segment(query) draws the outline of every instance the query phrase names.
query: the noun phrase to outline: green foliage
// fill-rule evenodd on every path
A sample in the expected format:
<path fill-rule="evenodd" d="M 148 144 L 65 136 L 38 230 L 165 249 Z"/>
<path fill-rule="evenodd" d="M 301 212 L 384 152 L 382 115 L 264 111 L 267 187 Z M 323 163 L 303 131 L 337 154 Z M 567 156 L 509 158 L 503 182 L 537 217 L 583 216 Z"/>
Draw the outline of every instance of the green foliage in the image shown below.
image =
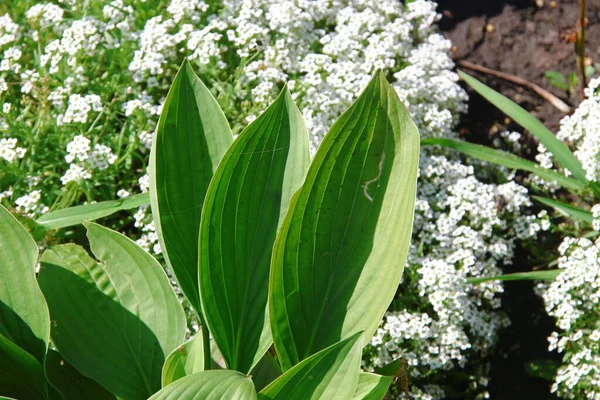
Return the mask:
<path fill-rule="evenodd" d="M 0 209 L 0 396 L 31 399 L 243 399 L 382 399 L 398 369 L 391 374 L 366 374 L 359 369 L 362 351 L 397 291 L 410 239 L 414 208 L 419 147 L 418 131 L 383 74 L 379 71 L 353 106 L 335 123 L 310 163 L 306 128 L 301 115 L 287 89 L 233 141 L 226 120 L 210 93 L 185 62 L 167 97 L 152 149 L 150 200 L 165 259 L 202 322 L 202 330 L 184 343 L 186 321 L 182 306 L 159 263 L 130 239 L 96 223 L 84 222 L 92 255 L 76 244 L 51 246 L 43 252 L 36 281 L 37 246 L 28 233 L 6 209 Z M 38 222 L 50 229 L 105 216 L 130 204 L 126 200 L 62 210 Z M 215 344 L 224 361 L 224 370 L 212 370 Z M 135 202 L 147 201 L 147 197 L 137 196 Z"/>

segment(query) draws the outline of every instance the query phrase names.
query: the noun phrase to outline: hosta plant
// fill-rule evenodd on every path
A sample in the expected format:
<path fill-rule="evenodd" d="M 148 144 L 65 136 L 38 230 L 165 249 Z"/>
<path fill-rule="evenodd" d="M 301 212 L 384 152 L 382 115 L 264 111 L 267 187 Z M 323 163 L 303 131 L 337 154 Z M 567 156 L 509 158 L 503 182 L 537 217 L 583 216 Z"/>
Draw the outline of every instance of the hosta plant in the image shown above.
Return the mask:
<path fill-rule="evenodd" d="M 311 162 L 305 123 L 286 87 L 272 104 L 235 139 L 213 96 L 185 62 L 168 93 L 154 138 L 150 166 L 150 198 L 154 220 L 166 263 L 201 322 L 202 329 L 186 342 L 186 315 L 159 262 L 126 237 L 98 224 L 85 222 L 92 257 L 83 247 L 67 244 L 47 248 L 40 257 L 37 277 L 38 247 L 26 231 L 6 209 L 0 207 L 0 396 L 31 399 L 148 399 L 382 399 L 395 372 L 379 375 L 360 371 L 361 350 L 369 341 L 396 292 L 404 266 L 412 228 L 418 160 L 419 132 L 382 72 L 377 72 L 356 102 L 334 123 Z"/>

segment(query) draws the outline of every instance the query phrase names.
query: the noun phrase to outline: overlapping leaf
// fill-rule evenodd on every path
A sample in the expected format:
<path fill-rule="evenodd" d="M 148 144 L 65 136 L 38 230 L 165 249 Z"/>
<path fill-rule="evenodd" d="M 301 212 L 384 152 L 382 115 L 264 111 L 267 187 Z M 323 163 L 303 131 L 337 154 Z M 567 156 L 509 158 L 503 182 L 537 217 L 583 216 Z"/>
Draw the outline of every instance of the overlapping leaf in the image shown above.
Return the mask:
<path fill-rule="evenodd" d="M 363 346 L 362 331 L 340 342 L 326 348 L 304 360 L 286 372 L 259 393 L 258 400 L 348 400 L 352 399 L 358 382 L 360 369 L 360 360 Z"/>
<path fill-rule="evenodd" d="M 387 392 L 393 380 L 393 376 L 385 376 L 369 373 L 362 372 L 359 376 L 357 387 L 352 400 L 382 400 Z"/>
<path fill-rule="evenodd" d="M 305 126 L 300 112 L 285 88 L 271 106 L 242 132 L 227 152 L 217 170 L 208 191 L 203 211 L 200 233 L 200 293 L 206 322 L 229 368 L 248 373 L 261 358 L 271 344 L 271 336 L 267 312 L 269 268 L 273 244 L 280 224 L 293 194 L 301 184 L 309 163 L 308 138 Z"/>
<path fill-rule="evenodd" d="M 166 98 L 153 143 L 150 160 L 150 192 L 152 211 L 159 240 L 165 258 L 175 275 L 182 290 L 196 311 L 200 314 L 200 304 L 198 290 L 198 235 L 202 206 L 210 180 L 219 162 L 233 139 L 228 123 L 218 104 L 208 89 L 196 75 L 187 60 L 181 67 Z"/>
<path fill-rule="evenodd" d="M 305 182 L 293 199 L 275 244 L 271 268 L 269 308 L 275 347 L 284 369 L 288 369 L 310 355 L 364 329 L 367 338 L 373 334 L 396 291 L 403 269 L 412 229 L 419 147 L 419 135 L 416 127 L 382 72 L 378 72 L 358 100 L 341 116 L 324 139 L 311 165 Z"/>
<path fill-rule="evenodd" d="M 210 370 L 196 373 L 192 375 L 184 377 L 170 384 L 154 395 L 148 400 L 256 400 L 256 393 L 251 378 L 236 371 L 228 370 Z"/>
<path fill-rule="evenodd" d="M 1 334 L 0 335 L 0 395 L 18 399 L 37 400 L 48 400 L 48 388 L 42 367 L 39 361 L 34 357 Z"/>
<path fill-rule="evenodd" d="M 173 382 L 179 379 L 192 374 L 203 371 L 205 366 L 204 341 L 202 331 L 199 331 L 194 337 L 174 350 L 167 358 L 162 369 L 162 386 L 164 387 Z"/>
<path fill-rule="evenodd" d="M 183 341 L 185 333 L 185 315 L 164 271 L 157 261 L 133 242 L 122 235 L 93 223 L 87 223 L 88 236 L 92 250 L 100 262 L 95 261 L 80 246 L 66 245 L 52 247 L 43 254 L 39 282 L 49 305 L 52 321 L 52 339 L 63 357 L 81 373 L 95 380 L 118 397 L 126 399 L 146 399 L 161 388 L 161 371 L 165 358 Z"/>

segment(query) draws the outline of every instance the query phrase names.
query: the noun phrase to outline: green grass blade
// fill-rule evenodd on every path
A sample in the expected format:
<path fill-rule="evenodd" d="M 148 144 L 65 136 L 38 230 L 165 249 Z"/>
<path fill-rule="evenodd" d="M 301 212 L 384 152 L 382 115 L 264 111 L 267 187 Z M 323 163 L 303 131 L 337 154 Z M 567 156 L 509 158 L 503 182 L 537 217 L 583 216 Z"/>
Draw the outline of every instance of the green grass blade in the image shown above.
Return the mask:
<path fill-rule="evenodd" d="M 184 313 L 163 269 L 156 260 L 129 239 L 118 233 L 93 223 L 85 223 L 92 251 L 99 261 L 92 259 L 83 248 L 75 245 L 62 245 L 53 247 L 45 251 L 41 260 L 42 265 L 38 279 L 49 306 L 52 319 L 52 339 L 62 356 L 84 375 L 93 379 L 118 397 L 130 399 L 146 399 L 161 388 L 161 370 L 166 357 L 184 340 L 186 322 Z"/>
<path fill-rule="evenodd" d="M 293 195 L 301 185 L 310 161 L 307 131 L 301 114 L 285 88 L 272 105 L 242 132 L 227 152 L 217 170 L 208 190 L 204 206 L 200 231 L 200 293 L 206 322 L 229 368 L 248 373 L 262 357 L 272 343 L 267 309 L 269 271 L 273 244 L 279 227 Z"/>
<path fill-rule="evenodd" d="M 258 400 L 328 400 L 332 399 L 347 400 L 352 399 L 359 379 L 361 354 L 363 345 L 362 333 L 360 332 L 340 342 L 330 346 L 307 358 L 286 372 L 260 392 L 258 396 Z"/>
<path fill-rule="evenodd" d="M 537 119 L 516 103 L 467 74 L 459 70 L 460 77 L 478 93 L 513 120 L 527 130 L 539 140 L 552 154 L 556 159 L 560 165 L 569 170 L 574 177 L 584 183 L 587 183 L 586 175 L 579 161 L 563 142 L 559 140 L 556 136 Z"/>
<path fill-rule="evenodd" d="M 36 280 L 35 272 L 38 255 L 38 248 L 33 239 L 25 229 L 8 210 L 0 205 L 0 333 L 32 356 L 43 366 L 50 336 L 50 320 L 48 308 L 45 300 Z"/>
<path fill-rule="evenodd" d="M 514 273 L 490 277 L 472 278 L 467 278 L 467 283 L 476 284 L 484 282 L 493 281 L 510 281 L 533 280 L 553 280 L 563 271 L 560 269 L 556 269 L 552 270 L 548 270 L 534 271 Z"/>
<path fill-rule="evenodd" d="M 228 370 L 210 370 L 196 373 L 182 378 L 167 386 L 151 397 L 148 400 L 227 400 L 256 400 L 257 396 L 251 378 L 236 371 Z"/>
<path fill-rule="evenodd" d="M 384 376 L 371 373 L 361 372 L 359 376 L 358 384 L 354 394 L 351 400 L 382 400 L 385 396 L 393 380 L 393 376 Z"/>
<path fill-rule="evenodd" d="M 560 186 L 575 190 L 585 189 L 586 185 L 580 181 L 566 176 L 554 170 L 544 168 L 535 163 L 517 156 L 513 154 L 484 146 L 463 141 L 443 138 L 426 138 L 421 141 L 421 145 L 439 145 L 445 147 L 454 149 L 464 154 L 481 160 L 511 168 L 530 172 L 550 182 L 556 181 Z"/>
<path fill-rule="evenodd" d="M 196 311 L 200 314 L 201 310 L 198 288 L 198 234 L 202 208 L 208 185 L 221 159 L 233 140 L 232 132 L 225 117 L 218 104 L 208 89 L 196 75 L 186 60 L 182 65 L 168 93 L 154 138 L 149 167 L 151 204 L 156 230 L 165 259 L 175 275 L 182 290 Z"/>
<path fill-rule="evenodd" d="M 47 357 L 45 369 L 49 381 L 61 394 L 65 400 L 78 400 L 82 399 L 101 400 L 115 400 L 117 398 L 93 380 L 83 375 L 72 366 L 56 351 L 50 350 Z"/>
<path fill-rule="evenodd" d="M 177 380 L 184 377 L 204 370 L 205 362 L 203 331 L 199 330 L 194 337 L 174 350 L 167 358 L 162 369 L 162 388 Z"/>
<path fill-rule="evenodd" d="M 150 197 L 148 193 L 142 193 L 122 199 L 105 201 L 96 203 L 71 207 L 51 212 L 43 215 L 36 220 L 37 223 L 48 229 L 58 229 L 80 224 L 86 221 L 93 221 L 113 214 L 122 210 L 126 210 L 150 204 Z"/>
<path fill-rule="evenodd" d="M 412 230 L 419 151 L 419 135 L 416 127 L 382 72 L 377 72 L 360 97 L 336 122 L 324 139 L 311 165 L 305 182 L 293 199 L 274 246 L 270 279 L 269 308 L 275 347 L 285 371 L 312 354 L 362 330 L 368 340 L 377 328 L 396 291 L 402 274 Z"/>
<path fill-rule="evenodd" d="M 554 208 L 555 210 L 568 217 L 588 223 L 592 223 L 594 218 L 592 212 L 578 208 L 567 203 L 562 202 L 551 199 L 538 196 L 532 196 L 535 200 L 547 206 Z"/>

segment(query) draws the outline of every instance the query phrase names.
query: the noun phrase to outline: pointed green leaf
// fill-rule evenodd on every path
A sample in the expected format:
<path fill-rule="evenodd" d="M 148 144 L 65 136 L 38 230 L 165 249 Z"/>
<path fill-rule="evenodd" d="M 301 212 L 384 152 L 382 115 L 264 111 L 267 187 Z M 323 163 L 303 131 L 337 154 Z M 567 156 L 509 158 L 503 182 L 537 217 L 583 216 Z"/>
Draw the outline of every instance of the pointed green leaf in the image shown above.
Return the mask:
<path fill-rule="evenodd" d="M 206 322 L 229 368 L 248 373 L 268 349 L 272 342 L 268 318 L 266 314 L 267 308 L 269 269 L 273 243 L 292 196 L 302 183 L 309 163 L 308 137 L 302 116 L 285 88 L 272 105 L 243 131 L 227 152 L 217 170 L 209 188 L 204 206 L 200 234 L 200 292 Z"/>
<path fill-rule="evenodd" d="M 470 86 L 483 97 L 517 123 L 526 129 L 540 141 L 552 154 L 557 159 L 558 163 L 571 172 L 574 177 L 583 183 L 587 183 L 586 175 L 579 161 L 563 142 L 559 140 L 556 136 L 537 119 L 516 103 L 482 83 L 476 79 L 459 70 L 459 75 Z"/>
<path fill-rule="evenodd" d="M 11 341 L 0 333 L 0 395 L 26 400 L 48 400 L 48 391 L 43 369 L 39 361 L 34 357 Z"/>
<path fill-rule="evenodd" d="M 209 183 L 217 166 L 233 139 L 229 125 L 218 104 L 208 89 L 196 75 L 186 60 L 182 65 L 168 93 L 154 138 L 149 165 L 151 206 L 158 237 L 166 261 L 175 275 L 183 292 L 197 312 L 201 311 L 198 290 L 198 234 L 202 207 Z"/>
<path fill-rule="evenodd" d="M 37 223 L 48 229 L 58 229 L 80 224 L 86 221 L 93 221 L 113 214 L 122 210 L 126 210 L 150 204 L 150 197 L 148 193 L 142 193 L 122 199 L 105 201 L 62 209 L 45 214 L 36 220 Z"/>
<path fill-rule="evenodd" d="M 110 393 L 95 381 L 83 375 L 72 366 L 56 351 L 50 350 L 48 353 L 45 368 L 49 382 L 60 392 L 65 400 L 78 400 L 82 399 L 105 400 L 116 400 L 115 396 Z"/>
<path fill-rule="evenodd" d="M 383 376 L 371 373 L 361 372 L 359 376 L 358 383 L 352 400 L 382 400 L 385 396 L 393 380 L 393 376 Z"/>
<path fill-rule="evenodd" d="M 571 189 L 577 190 L 585 188 L 585 184 L 575 179 L 570 178 L 559 172 L 549 169 L 544 168 L 538 164 L 522 158 L 510 153 L 480 145 L 457 140 L 442 138 L 426 138 L 421 141 L 421 145 L 439 145 L 445 147 L 454 149 L 468 156 L 506 167 L 530 172 L 549 182 L 556 182 L 561 186 Z"/>
<path fill-rule="evenodd" d="M 311 165 L 305 182 L 293 200 L 274 245 L 270 282 L 269 307 L 275 347 L 284 371 L 310 355 L 363 329 L 367 338 L 371 337 L 394 296 L 402 274 L 412 230 L 419 151 L 419 135 L 416 127 L 382 72 L 378 72 L 360 97 L 336 122 L 324 139 Z"/>
<path fill-rule="evenodd" d="M 50 334 L 50 324 L 48 308 L 35 277 L 35 271 L 38 255 L 38 247 L 30 235 L 9 211 L 0 205 L 0 333 L 33 356 L 43 365 Z"/>
<path fill-rule="evenodd" d="M 184 377 L 170 384 L 154 395 L 148 400 L 256 400 L 256 393 L 251 378 L 236 371 L 228 370 L 210 370 L 196 373 L 192 375 Z"/>
<path fill-rule="evenodd" d="M 553 208 L 565 216 L 591 224 L 593 221 L 593 213 L 589 211 L 578 208 L 567 203 L 562 202 L 551 199 L 538 196 L 532 196 L 535 200 L 545 205 Z"/>
<path fill-rule="evenodd" d="M 205 363 L 204 354 L 204 340 L 202 331 L 199 331 L 194 337 L 174 350 L 167 358 L 162 370 L 162 388 L 177 380 L 184 377 L 204 370 Z"/>
<path fill-rule="evenodd" d="M 63 357 L 81 373 L 95 380 L 116 396 L 131 399 L 146 399 L 161 388 L 161 371 L 165 358 L 184 340 L 186 323 L 184 312 L 160 264 L 131 240 L 118 233 L 93 223 L 86 223 L 91 249 L 100 262 L 95 261 L 80 246 L 64 245 L 53 247 L 43 253 L 39 281 L 51 311 L 53 341 Z"/>
<path fill-rule="evenodd" d="M 548 280 L 553 281 L 562 271 L 562 269 L 556 269 L 552 270 L 547 270 L 533 271 L 514 273 L 490 277 L 470 278 L 467 279 L 467 283 L 475 284 L 490 281 L 511 281 L 534 280 Z"/>
<path fill-rule="evenodd" d="M 363 344 L 362 333 L 360 332 L 340 342 L 326 348 L 307 358 L 286 372 L 259 393 L 258 400 L 348 400 L 352 399 L 357 385 L 360 369 L 360 361 Z"/>

